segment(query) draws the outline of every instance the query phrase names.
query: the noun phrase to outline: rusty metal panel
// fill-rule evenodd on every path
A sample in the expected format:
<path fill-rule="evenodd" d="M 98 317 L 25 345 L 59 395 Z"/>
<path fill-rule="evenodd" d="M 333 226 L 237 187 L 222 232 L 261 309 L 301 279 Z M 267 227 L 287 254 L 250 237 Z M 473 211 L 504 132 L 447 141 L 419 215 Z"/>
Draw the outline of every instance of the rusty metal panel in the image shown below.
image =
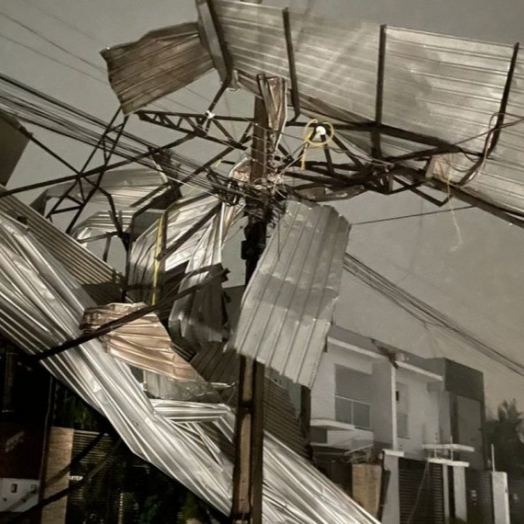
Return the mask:
<path fill-rule="evenodd" d="M 136 42 L 120 45 L 105 49 L 101 54 L 107 63 L 110 84 L 120 101 L 124 113 L 128 114 L 140 109 L 155 101 L 188 85 L 212 69 L 213 65 L 208 51 L 201 41 L 196 23 L 187 23 L 150 32 Z"/>

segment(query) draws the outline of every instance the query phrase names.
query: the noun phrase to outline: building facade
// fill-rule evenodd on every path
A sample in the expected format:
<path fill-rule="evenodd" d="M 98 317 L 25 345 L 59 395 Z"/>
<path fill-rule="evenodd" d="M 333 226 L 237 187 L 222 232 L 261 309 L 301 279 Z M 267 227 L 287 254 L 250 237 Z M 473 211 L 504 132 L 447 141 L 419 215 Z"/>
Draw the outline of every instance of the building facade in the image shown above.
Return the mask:
<path fill-rule="evenodd" d="M 341 487 L 359 501 L 366 500 L 365 507 L 386 523 L 395 524 L 412 522 L 443 523 L 452 518 L 466 519 L 469 511 L 470 516 L 488 515 L 480 521 L 488 523 L 505 521 L 496 519 L 495 491 L 500 483 L 495 473 L 486 472 L 486 446 L 483 432 L 485 407 L 483 373 L 447 359 L 425 359 L 338 327 L 333 327 L 330 332 L 317 377 L 311 391 L 311 415 L 310 438 L 317 466 Z M 485 501 L 484 484 L 489 488 L 489 505 Z M 362 471 L 366 469 L 366 481 L 362 487 Z"/>

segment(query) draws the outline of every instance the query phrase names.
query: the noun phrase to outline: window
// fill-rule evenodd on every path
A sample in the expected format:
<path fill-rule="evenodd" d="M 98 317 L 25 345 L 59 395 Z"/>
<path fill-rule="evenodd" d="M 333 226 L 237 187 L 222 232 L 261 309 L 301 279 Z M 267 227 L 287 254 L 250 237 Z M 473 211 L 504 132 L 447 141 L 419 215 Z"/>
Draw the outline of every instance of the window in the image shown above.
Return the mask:
<path fill-rule="evenodd" d="M 18 491 L 18 484 L 14 483 L 12 485 L 11 483 L 11 488 L 10 492 L 13 493 L 17 493 Z"/>
<path fill-rule="evenodd" d="M 336 366 L 335 371 L 336 378 L 335 399 L 335 417 L 337 421 L 351 424 L 358 428 L 365 429 L 371 429 L 371 407 L 370 403 L 371 395 L 371 376 L 354 370 L 340 366 Z"/>
<path fill-rule="evenodd" d="M 355 427 L 363 429 L 371 429 L 371 406 L 368 404 L 336 396 L 335 401 L 335 412 L 337 421 L 353 424 Z"/>

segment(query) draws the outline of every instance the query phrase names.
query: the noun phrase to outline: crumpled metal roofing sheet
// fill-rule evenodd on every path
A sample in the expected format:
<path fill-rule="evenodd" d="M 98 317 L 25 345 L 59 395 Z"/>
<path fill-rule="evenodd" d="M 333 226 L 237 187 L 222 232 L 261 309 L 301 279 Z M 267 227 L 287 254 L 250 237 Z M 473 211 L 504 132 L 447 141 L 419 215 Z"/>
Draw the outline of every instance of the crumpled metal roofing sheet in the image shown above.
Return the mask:
<path fill-rule="evenodd" d="M 325 206 L 310 206 L 296 202 L 289 202 L 285 213 L 274 231 L 250 281 L 243 299 L 239 321 L 228 347 L 236 349 L 239 353 L 257 360 L 295 382 L 311 387 L 313 383 L 325 343 L 340 285 L 345 251 L 347 246 L 350 224 L 332 208 Z"/>
<path fill-rule="evenodd" d="M 73 229 L 71 235 L 77 240 L 82 243 L 87 242 L 102 235 L 112 235 L 116 234 L 115 218 L 126 233 L 129 230 L 135 210 L 121 210 L 116 212 L 114 218 L 110 211 L 100 211 L 95 213 L 76 225 Z"/>
<path fill-rule="evenodd" d="M 154 313 L 150 313 L 140 318 L 126 324 L 99 338 L 104 347 L 109 353 L 135 367 L 167 376 L 179 382 L 184 382 L 186 387 L 192 387 L 190 383 L 195 383 L 199 390 L 206 384 L 191 365 L 176 353 L 171 340 L 166 330 Z M 145 306 L 145 304 L 135 304 L 114 303 L 104 306 L 98 306 L 87 309 L 80 327 L 86 331 L 93 331 L 99 328 L 104 324 L 118 319 Z"/>
<path fill-rule="evenodd" d="M 113 236 L 117 234 L 114 217 L 110 211 L 99 211 L 90 216 L 76 225 L 73 229 L 71 235 L 78 241 L 83 243 L 98 239 L 102 236 Z M 149 210 L 138 214 L 137 209 L 131 209 L 117 210 L 116 215 L 116 219 L 122 228 L 123 232 L 130 233 L 132 224 L 133 238 L 136 238 L 145 232 L 158 218 L 162 211 L 155 210 Z"/>
<path fill-rule="evenodd" d="M 210 344 L 222 344 L 224 337 L 224 329 L 222 283 L 217 280 L 200 289 L 195 293 L 174 302 L 169 317 L 169 331 L 175 343 L 179 345 L 190 345 L 195 351 Z M 204 233 L 197 244 L 186 269 L 186 274 L 180 286 L 180 291 L 200 283 L 209 276 L 209 268 L 222 264 L 222 250 L 228 230 L 235 219 L 241 213 L 239 209 L 222 204 L 219 212 L 207 226 Z"/>
<path fill-rule="evenodd" d="M 190 197 L 177 201 L 171 209 L 166 211 L 167 222 L 165 231 L 166 235 L 165 241 L 167 249 L 171 246 L 198 223 L 199 219 L 219 204 L 218 198 L 214 196 L 200 195 L 196 197 Z M 129 284 L 137 288 L 150 286 L 153 281 L 153 276 L 158 247 L 158 240 L 160 219 L 157 219 L 137 240 L 133 246 L 130 259 Z M 182 243 L 177 250 L 164 261 L 162 267 L 167 273 L 181 267 L 190 260 L 200 240 L 207 229 L 202 227 Z M 137 295 L 142 301 L 146 295 Z"/>
<path fill-rule="evenodd" d="M 56 258 L 88 293 L 95 300 L 101 303 L 107 303 L 120 300 L 121 294 L 122 275 L 86 249 L 76 241 L 57 228 L 33 209 L 13 196 L 0 197 L 0 211 L 15 219 L 22 219 L 26 221 L 29 230 L 34 237 Z"/>
<path fill-rule="evenodd" d="M 45 367 L 107 418 L 131 450 L 186 486 L 197 495 L 225 513 L 229 512 L 232 488 L 232 464 L 219 445 L 221 439 L 232 442 L 234 427 L 234 414 L 223 404 L 213 405 L 148 399 L 127 364 L 114 358 L 103 350 L 101 342 L 93 340 L 83 345 L 42 361 Z M 0 264 L 5 276 L 0 282 L 0 331 L 27 352 L 34 354 L 80 335 L 79 324 L 85 309 L 94 305 L 60 263 L 17 222 L 0 213 Z M 267 434 L 265 440 L 264 489 L 264 522 L 270 524 L 317 524 L 328 522 L 335 524 L 378 524 L 363 509 L 313 467 Z"/>
<path fill-rule="evenodd" d="M 101 54 L 107 63 L 110 83 L 121 103 L 123 111 L 127 114 L 142 108 L 156 100 L 188 85 L 206 73 L 212 70 L 213 66 L 208 50 L 202 45 L 196 23 L 187 23 L 157 30 L 149 33 L 136 42 L 115 46 L 104 50 Z"/>

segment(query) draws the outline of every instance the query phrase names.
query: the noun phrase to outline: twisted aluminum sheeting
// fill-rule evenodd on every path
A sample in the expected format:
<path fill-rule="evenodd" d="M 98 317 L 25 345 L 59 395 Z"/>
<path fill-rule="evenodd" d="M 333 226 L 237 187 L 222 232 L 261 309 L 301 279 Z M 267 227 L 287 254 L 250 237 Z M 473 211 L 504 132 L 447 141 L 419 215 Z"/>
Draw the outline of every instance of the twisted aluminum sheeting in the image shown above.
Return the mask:
<path fill-rule="evenodd" d="M 93 341 L 45 360 L 44 365 L 54 376 L 66 384 L 108 419 L 131 450 L 183 484 L 197 495 L 223 512 L 228 514 L 232 487 L 232 465 L 218 445 L 217 432 L 232 442 L 235 415 L 226 405 L 154 400 L 147 398 L 128 366 L 106 352 L 98 340 Z M 50 255 L 21 224 L 0 212 L 0 264 L 5 276 L 0 282 L 0 331 L 31 355 L 81 335 L 79 325 L 86 308 L 95 305 L 59 262 Z M 264 520 L 269 524 L 373 523 L 377 522 L 338 488 L 306 462 L 273 438 L 266 434 L 265 447 Z"/>

